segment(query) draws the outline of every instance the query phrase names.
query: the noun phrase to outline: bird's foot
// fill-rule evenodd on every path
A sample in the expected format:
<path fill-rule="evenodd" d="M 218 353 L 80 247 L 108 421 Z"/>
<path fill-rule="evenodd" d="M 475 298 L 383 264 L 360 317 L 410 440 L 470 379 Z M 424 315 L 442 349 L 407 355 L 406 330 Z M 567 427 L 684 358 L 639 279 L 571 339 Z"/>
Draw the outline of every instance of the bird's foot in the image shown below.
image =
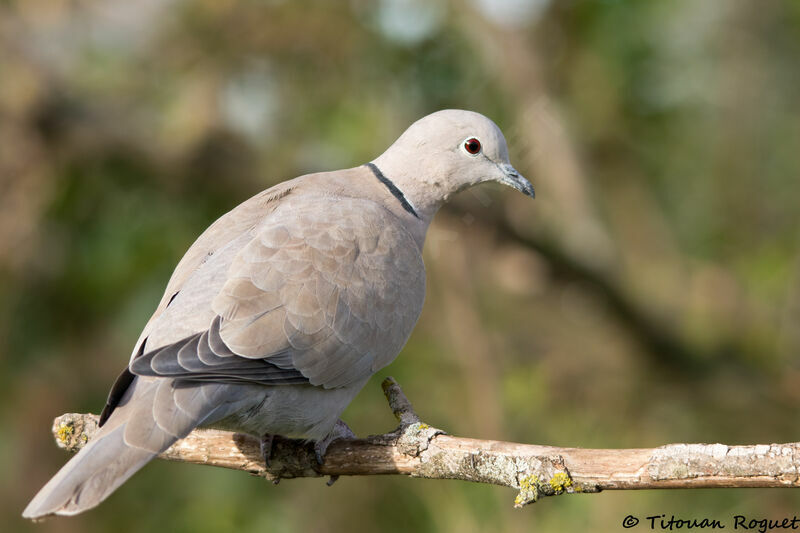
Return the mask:
<path fill-rule="evenodd" d="M 273 453 L 273 445 L 275 434 L 266 433 L 262 437 L 260 443 L 260 452 L 265 464 L 268 469 L 271 467 L 271 461 Z M 280 474 L 271 479 L 273 484 L 277 485 L 281 479 Z"/>
<path fill-rule="evenodd" d="M 320 466 L 324 464 L 324 456 L 330 444 L 334 441 L 340 439 L 355 439 L 356 436 L 346 423 L 341 420 L 338 420 L 329 434 L 324 438 L 315 442 L 314 445 L 314 449 L 317 462 Z"/>
<path fill-rule="evenodd" d="M 314 443 L 314 450 L 317 464 L 321 466 L 324 464 L 324 457 L 329 446 L 334 441 L 340 439 L 354 439 L 357 437 L 354 433 L 344 421 L 338 420 L 334 426 L 333 430 L 324 438 Z M 326 485 L 331 486 L 337 480 L 339 476 L 330 476 L 330 478 Z"/>
<path fill-rule="evenodd" d="M 273 449 L 273 443 L 275 435 L 267 433 L 262 436 L 260 443 L 260 451 L 261 455 L 264 460 L 266 466 L 269 467 L 271 466 L 272 453 Z"/>

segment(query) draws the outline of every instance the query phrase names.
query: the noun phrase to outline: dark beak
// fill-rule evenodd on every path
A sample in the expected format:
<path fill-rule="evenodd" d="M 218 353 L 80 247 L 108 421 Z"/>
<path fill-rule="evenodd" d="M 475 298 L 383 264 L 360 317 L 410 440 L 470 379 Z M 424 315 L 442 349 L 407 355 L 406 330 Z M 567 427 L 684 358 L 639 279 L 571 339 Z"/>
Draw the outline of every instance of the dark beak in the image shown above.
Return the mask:
<path fill-rule="evenodd" d="M 515 169 L 509 164 L 498 165 L 503 174 L 501 178 L 498 181 L 519 191 L 533 198 L 535 197 L 535 192 L 531 183 L 526 179 Z"/>

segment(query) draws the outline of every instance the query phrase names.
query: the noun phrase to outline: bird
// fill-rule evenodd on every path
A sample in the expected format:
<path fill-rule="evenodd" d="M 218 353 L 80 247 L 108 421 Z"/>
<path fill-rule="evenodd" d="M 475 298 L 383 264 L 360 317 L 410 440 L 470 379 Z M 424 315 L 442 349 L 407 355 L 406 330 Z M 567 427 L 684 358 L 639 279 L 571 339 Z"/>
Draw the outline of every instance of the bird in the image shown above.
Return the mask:
<path fill-rule="evenodd" d="M 255 435 L 267 445 L 274 434 L 311 440 L 320 463 L 331 441 L 353 434 L 339 416 L 372 375 L 393 361 L 406 343 L 422 311 L 426 281 L 422 252 L 427 230 L 438 209 L 457 192 L 485 182 L 500 182 L 534 198 L 534 187 L 510 164 L 506 140 L 497 125 L 483 114 L 449 108 L 424 116 L 409 126 L 386 151 L 367 164 L 348 169 L 308 174 L 278 184 L 252 197 L 218 219 L 199 236 L 176 266 L 161 300 L 135 344 L 130 361 L 114 383 L 100 417 L 100 432 L 47 482 L 23 511 L 24 518 L 35 519 L 50 515 L 74 515 L 97 506 L 145 464 L 197 427 L 210 427 Z"/>

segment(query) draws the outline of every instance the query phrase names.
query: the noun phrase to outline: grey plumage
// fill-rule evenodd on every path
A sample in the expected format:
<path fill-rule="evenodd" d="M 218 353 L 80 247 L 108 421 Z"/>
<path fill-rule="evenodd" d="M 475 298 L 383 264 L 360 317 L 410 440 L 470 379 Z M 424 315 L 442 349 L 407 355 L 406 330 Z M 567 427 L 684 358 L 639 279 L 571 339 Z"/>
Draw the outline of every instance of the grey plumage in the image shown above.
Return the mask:
<path fill-rule="evenodd" d="M 51 479 L 26 508 L 22 516 L 34 518 L 50 514 L 74 514 L 96 506 L 143 465 L 198 426 L 223 428 L 262 436 L 270 434 L 305 437 L 322 443 L 330 439 L 339 415 L 373 373 L 390 363 L 404 346 L 421 311 L 426 287 L 421 251 L 428 225 L 439 207 L 452 193 L 485 181 L 502 182 L 532 196 L 533 188 L 509 165 L 505 139 L 489 119 L 469 111 L 447 110 L 430 115 L 414 123 L 385 153 L 368 165 L 339 171 L 307 175 L 282 183 L 253 197 L 216 221 L 199 237 L 176 267 L 161 301 L 138 340 L 129 365 L 112 388 L 98 435 Z M 478 139 L 479 153 L 465 148 L 466 139 Z"/>

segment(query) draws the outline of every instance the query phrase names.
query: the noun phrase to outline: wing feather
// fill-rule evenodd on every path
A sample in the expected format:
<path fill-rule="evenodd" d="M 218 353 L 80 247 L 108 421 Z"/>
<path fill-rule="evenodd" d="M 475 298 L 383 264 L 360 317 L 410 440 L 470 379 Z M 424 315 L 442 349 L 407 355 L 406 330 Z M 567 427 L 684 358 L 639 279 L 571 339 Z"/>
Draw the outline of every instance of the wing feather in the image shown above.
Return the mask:
<path fill-rule="evenodd" d="M 130 371 L 137 375 L 167 377 L 198 382 L 251 383 L 270 385 L 305 383 L 335 388 L 360 381 L 393 360 L 407 339 L 419 315 L 424 297 L 424 268 L 417 244 L 394 216 L 379 205 L 363 199 L 306 196 L 294 203 L 290 195 L 250 233 L 248 239 L 229 251 L 234 256 L 207 262 L 189 279 L 175 301 L 177 306 L 167 320 L 178 323 L 185 304 L 203 290 L 202 281 L 211 280 L 217 289 L 210 303 L 210 324 L 203 330 L 139 356 L 130 363 Z M 203 269 L 225 268 L 224 277 Z"/>
<path fill-rule="evenodd" d="M 346 198 L 334 200 L 322 197 L 314 201 L 284 202 L 263 225 L 258 233 L 232 262 L 227 281 L 212 305 L 214 312 L 223 318 L 219 335 L 230 349 L 241 357 L 270 359 L 274 353 L 290 354 L 292 367 L 302 373 L 313 384 L 328 387 L 343 386 L 361 379 L 390 362 L 403 346 L 419 315 L 424 297 L 424 268 L 419 250 L 412 238 L 391 214 L 375 203 L 364 200 Z"/>

